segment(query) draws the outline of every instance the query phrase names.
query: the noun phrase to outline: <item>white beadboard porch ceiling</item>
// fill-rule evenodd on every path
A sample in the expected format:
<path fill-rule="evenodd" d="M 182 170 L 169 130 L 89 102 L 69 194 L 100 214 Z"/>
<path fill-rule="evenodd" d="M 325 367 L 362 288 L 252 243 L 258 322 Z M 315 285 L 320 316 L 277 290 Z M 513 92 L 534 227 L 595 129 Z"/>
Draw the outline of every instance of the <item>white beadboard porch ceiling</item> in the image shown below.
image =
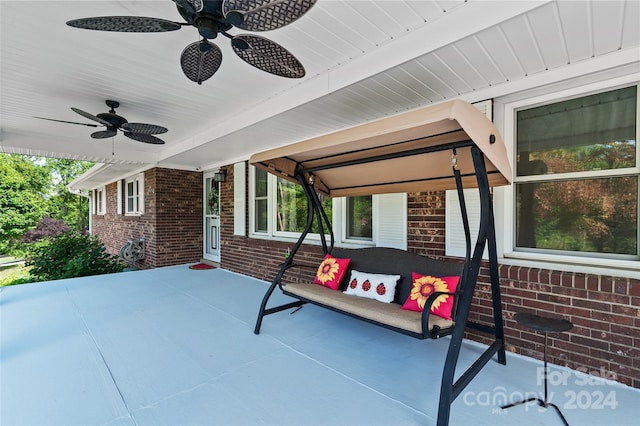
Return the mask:
<path fill-rule="evenodd" d="M 149 166 L 205 170 L 248 158 L 252 153 L 452 98 L 478 101 L 550 82 L 621 66 L 640 70 L 640 2 L 636 0 L 607 1 L 357 0 L 320 0 L 305 16 L 287 27 L 261 34 L 281 44 L 300 59 L 308 73 L 303 79 L 293 80 L 266 74 L 241 61 L 233 52 L 224 36 L 213 41 L 221 47 L 224 61 L 216 74 L 200 86 L 183 76 L 178 59 L 184 47 L 198 39 L 196 30 L 188 26 L 174 32 L 149 34 L 90 31 L 67 27 L 66 20 L 94 16 L 140 15 L 182 21 L 171 0 L 133 1 L 0 1 L 0 91 L 0 152 L 78 159 L 117 165 L 122 174 Z M 138 143 L 119 134 L 114 139 L 92 140 L 88 127 L 38 120 L 34 116 L 89 123 L 71 110 L 72 106 L 94 114 L 107 111 L 105 98 L 121 102 L 117 112 L 131 121 L 158 124 L 170 129 L 162 137 L 167 143 L 161 146 Z M 115 176 L 103 166 L 77 188 L 92 188 Z M 232 35 L 245 32 L 233 28 Z"/>

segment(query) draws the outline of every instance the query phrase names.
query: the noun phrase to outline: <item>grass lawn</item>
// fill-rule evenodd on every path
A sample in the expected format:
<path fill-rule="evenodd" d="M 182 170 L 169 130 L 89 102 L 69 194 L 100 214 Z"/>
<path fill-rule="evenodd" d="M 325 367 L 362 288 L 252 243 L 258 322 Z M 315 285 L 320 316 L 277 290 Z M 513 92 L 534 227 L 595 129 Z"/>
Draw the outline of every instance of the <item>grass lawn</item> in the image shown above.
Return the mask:
<path fill-rule="evenodd" d="M 26 283 L 29 279 L 29 268 L 25 267 L 23 263 L 10 264 L 19 259 L 8 257 L 2 257 L 0 260 L 0 286 L 5 286 Z M 11 263 L 8 265 L 2 265 L 7 263 Z"/>

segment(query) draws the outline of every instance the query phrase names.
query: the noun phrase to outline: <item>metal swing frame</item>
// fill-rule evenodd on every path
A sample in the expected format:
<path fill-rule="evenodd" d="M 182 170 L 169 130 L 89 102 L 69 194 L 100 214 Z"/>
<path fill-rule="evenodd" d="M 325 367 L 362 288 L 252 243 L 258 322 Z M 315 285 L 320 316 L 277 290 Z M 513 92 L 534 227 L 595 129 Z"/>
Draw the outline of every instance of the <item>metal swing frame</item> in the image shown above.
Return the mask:
<path fill-rule="evenodd" d="M 466 257 L 460 283 L 458 287 L 461 291 L 457 301 L 454 319 L 455 323 L 452 330 L 448 330 L 444 335 L 451 335 L 442 376 L 437 425 L 442 426 L 448 425 L 452 403 L 492 357 L 497 354 L 498 362 L 505 365 L 506 360 L 496 245 L 495 227 L 491 192 L 483 153 L 471 139 L 448 144 L 405 151 L 391 154 L 377 155 L 321 166 L 323 170 L 373 162 L 444 150 L 452 150 L 452 160 L 456 159 L 456 149 L 470 148 L 480 200 L 481 212 L 479 231 L 472 251 L 471 237 L 461 174 L 454 160 L 451 171 L 455 177 L 457 193 L 460 204 L 466 243 Z M 277 274 L 262 301 L 254 332 L 259 334 L 264 316 L 285 310 L 299 307 L 309 302 L 302 299 L 279 306 L 267 308 L 269 299 L 276 287 L 291 296 L 295 296 L 282 289 L 282 279 L 286 271 L 293 266 L 295 255 L 316 221 L 324 254 L 330 253 L 334 245 L 334 237 L 330 222 L 323 208 L 314 186 L 314 172 L 320 171 L 320 167 L 307 167 L 301 166 L 295 174 L 295 178 L 303 188 L 308 204 L 307 225 Z M 489 270 L 493 312 L 493 326 L 469 321 L 468 317 L 485 247 L 489 255 Z M 455 374 L 464 335 L 467 328 L 479 331 L 492 336 L 495 340 L 477 359 L 473 364 L 455 380 Z M 330 236 L 330 243 L 328 246 L 325 234 L 325 224 Z M 435 337 L 427 332 L 423 332 L 422 338 Z"/>

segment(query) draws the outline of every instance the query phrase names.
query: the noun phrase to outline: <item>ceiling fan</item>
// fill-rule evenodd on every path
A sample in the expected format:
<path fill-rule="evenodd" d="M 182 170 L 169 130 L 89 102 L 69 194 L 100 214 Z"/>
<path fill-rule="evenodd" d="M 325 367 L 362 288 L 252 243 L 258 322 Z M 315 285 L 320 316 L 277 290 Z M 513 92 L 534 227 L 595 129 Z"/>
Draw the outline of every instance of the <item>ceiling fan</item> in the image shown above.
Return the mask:
<path fill-rule="evenodd" d="M 71 20 L 65 23 L 72 27 L 95 30 L 121 32 L 161 32 L 174 31 L 186 26 L 193 26 L 198 30 L 201 40 L 190 44 L 183 50 L 180 60 L 183 72 L 191 80 L 200 84 L 212 76 L 222 64 L 222 54 L 220 48 L 209 40 L 214 39 L 220 34 L 230 39 L 233 51 L 245 62 L 263 71 L 287 78 L 302 78 L 305 74 L 305 69 L 296 57 L 280 45 L 264 37 L 244 34 L 233 36 L 227 32 L 234 27 L 250 31 L 265 31 L 280 28 L 300 18 L 315 4 L 317 0 L 173 0 L 181 16 L 187 22 L 181 23 L 158 18 L 131 16 L 112 16 L 94 17 Z"/>
<path fill-rule="evenodd" d="M 82 116 L 101 124 L 73 122 L 41 117 L 33 117 L 40 119 L 64 123 L 82 125 L 92 127 L 98 127 L 105 126 L 107 130 L 98 131 L 91 134 L 91 137 L 95 139 L 103 139 L 115 136 L 118 130 L 122 131 L 126 137 L 141 142 L 152 144 L 164 144 L 164 140 L 152 135 L 165 133 L 169 130 L 164 127 L 156 125 L 143 123 L 130 123 L 123 117 L 116 114 L 115 109 L 120 105 L 118 101 L 110 100 L 106 100 L 105 103 L 111 109 L 106 113 L 101 113 L 94 115 L 77 108 L 71 107 L 73 111 Z"/>

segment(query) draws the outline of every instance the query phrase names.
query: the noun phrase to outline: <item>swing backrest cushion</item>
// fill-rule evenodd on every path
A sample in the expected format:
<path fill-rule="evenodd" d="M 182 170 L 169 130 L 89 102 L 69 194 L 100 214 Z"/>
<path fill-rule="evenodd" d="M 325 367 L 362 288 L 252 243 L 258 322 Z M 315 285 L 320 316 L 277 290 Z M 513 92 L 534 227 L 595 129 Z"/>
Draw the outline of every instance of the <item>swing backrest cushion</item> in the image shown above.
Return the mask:
<path fill-rule="evenodd" d="M 413 273 L 438 277 L 460 277 L 463 269 L 463 263 L 452 262 L 433 259 L 403 250 L 392 248 L 376 247 L 354 249 L 334 248 L 331 255 L 336 258 L 345 258 L 350 259 L 345 277 L 340 283 L 338 289 L 342 291 L 346 290 L 352 270 L 369 273 L 395 275 L 400 275 L 396 288 L 393 302 L 403 305 L 409 296 L 413 287 Z"/>

